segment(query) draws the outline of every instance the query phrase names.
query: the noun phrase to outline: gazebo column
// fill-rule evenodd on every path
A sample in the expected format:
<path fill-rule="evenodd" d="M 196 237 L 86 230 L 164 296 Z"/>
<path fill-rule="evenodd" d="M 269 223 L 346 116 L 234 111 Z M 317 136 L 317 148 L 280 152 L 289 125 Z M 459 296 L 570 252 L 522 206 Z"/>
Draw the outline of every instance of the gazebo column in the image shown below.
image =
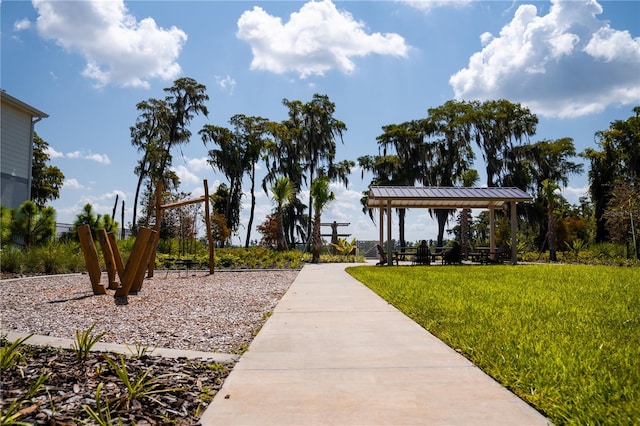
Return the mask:
<path fill-rule="evenodd" d="M 379 225 L 380 223 L 379 232 L 379 241 L 380 247 L 384 247 L 384 207 L 381 203 L 379 210 Z"/>
<path fill-rule="evenodd" d="M 387 250 L 386 248 L 387 255 L 388 265 L 393 265 L 392 246 L 392 223 L 391 204 L 391 200 L 388 200 L 386 208 L 387 216 Z"/>
<path fill-rule="evenodd" d="M 489 205 L 489 214 L 490 236 L 490 252 L 494 253 L 496 248 L 495 241 L 495 210 L 492 204 L 490 207 Z"/>
<path fill-rule="evenodd" d="M 511 256 L 512 264 L 517 264 L 517 212 L 516 208 L 517 204 L 515 201 L 511 201 L 511 221 Z"/>

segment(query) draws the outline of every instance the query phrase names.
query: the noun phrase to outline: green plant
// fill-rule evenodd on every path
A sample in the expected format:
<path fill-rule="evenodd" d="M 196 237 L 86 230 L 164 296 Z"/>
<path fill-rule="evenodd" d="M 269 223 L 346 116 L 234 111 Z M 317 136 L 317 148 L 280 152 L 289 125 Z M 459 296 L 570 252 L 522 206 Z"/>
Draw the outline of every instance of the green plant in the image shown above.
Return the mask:
<path fill-rule="evenodd" d="M 126 394 L 121 397 L 121 402 L 124 402 L 124 408 L 128 411 L 131 401 L 146 398 L 153 399 L 153 395 L 157 394 L 184 390 L 184 388 L 178 387 L 163 387 L 166 379 L 183 376 L 183 374 L 174 373 L 172 374 L 165 374 L 154 377 L 150 376 L 151 370 L 150 368 L 139 374 L 135 378 L 130 377 L 125 364 L 124 357 L 120 355 L 120 364 L 117 363 L 108 356 L 104 354 L 104 359 L 125 386 Z"/>
<path fill-rule="evenodd" d="M 15 246 L 10 245 L 8 246 L 4 246 L 0 251 L 0 268 L 3 272 L 19 274 L 23 272 L 24 252 Z"/>
<path fill-rule="evenodd" d="M 330 245 L 336 249 L 338 255 L 344 256 L 351 255 L 357 255 L 357 241 L 355 237 L 350 241 L 345 238 L 338 238 L 338 243 L 330 243 Z"/>
<path fill-rule="evenodd" d="M 574 259 L 578 259 L 581 252 L 582 251 L 587 248 L 588 244 L 584 241 L 578 238 L 571 241 L 564 242 L 568 250 L 568 252 Z"/>
<path fill-rule="evenodd" d="M 96 407 L 95 411 L 92 407 L 83 404 L 83 409 L 89 415 L 89 420 L 84 420 L 81 422 L 88 425 L 93 423 L 91 421 L 100 426 L 112 426 L 113 422 L 111 416 L 111 412 L 108 400 L 103 403 L 101 395 L 104 384 L 102 382 L 97 385 L 95 397 Z M 122 420 L 118 417 L 118 425 L 123 425 Z"/>
<path fill-rule="evenodd" d="M 6 336 L 2 336 L 2 347 L 0 347 L 0 371 L 7 371 L 25 358 L 19 348 L 23 343 L 33 335 L 33 333 L 21 339 L 17 339 L 12 343 L 10 345 L 6 344 Z"/>
<path fill-rule="evenodd" d="M 232 351 L 232 353 L 238 355 L 242 355 L 246 352 L 248 351 L 248 346 L 244 344 L 240 344 L 238 348 Z"/>
<path fill-rule="evenodd" d="M 139 359 L 145 356 L 149 352 L 153 351 L 155 349 L 149 346 L 144 346 L 139 343 L 135 340 L 133 349 L 127 344 L 125 344 L 125 346 L 130 353 L 136 358 Z"/>
<path fill-rule="evenodd" d="M 12 401 L 5 411 L 0 411 L 0 425 L 24 425 L 29 426 L 31 423 L 20 422 L 19 419 L 22 415 L 20 408 L 25 402 L 33 398 L 41 389 L 46 381 L 49 377 L 49 374 L 43 369 L 37 380 L 31 384 L 26 394 Z"/>
<path fill-rule="evenodd" d="M 221 253 L 215 258 L 216 266 L 218 267 L 229 268 L 234 266 L 238 264 L 240 258 L 231 253 L 227 252 L 225 253 Z"/>
<path fill-rule="evenodd" d="M 75 342 L 72 347 L 76 355 L 77 359 L 82 360 L 86 359 L 92 348 L 107 332 L 103 332 L 96 335 L 92 334 L 94 328 L 97 323 L 94 322 L 86 331 L 80 332 L 76 330 L 75 334 L 76 338 Z"/>

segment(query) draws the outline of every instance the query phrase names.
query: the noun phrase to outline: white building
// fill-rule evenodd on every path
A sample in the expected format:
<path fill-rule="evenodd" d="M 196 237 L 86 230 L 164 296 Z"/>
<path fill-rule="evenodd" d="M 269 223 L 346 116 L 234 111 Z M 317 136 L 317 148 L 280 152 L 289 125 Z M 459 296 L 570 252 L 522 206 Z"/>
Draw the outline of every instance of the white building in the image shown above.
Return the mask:
<path fill-rule="evenodd" d="M 17 208 L 25 201 L 30 199 L 33 149 L 34 126 L 40 120 L 49 116 L 47 114 L 7 94 L 4 90 L 0 90 L 0 173 L 1 177 L 0 188 L 2 205 L 9 208 Z"/>

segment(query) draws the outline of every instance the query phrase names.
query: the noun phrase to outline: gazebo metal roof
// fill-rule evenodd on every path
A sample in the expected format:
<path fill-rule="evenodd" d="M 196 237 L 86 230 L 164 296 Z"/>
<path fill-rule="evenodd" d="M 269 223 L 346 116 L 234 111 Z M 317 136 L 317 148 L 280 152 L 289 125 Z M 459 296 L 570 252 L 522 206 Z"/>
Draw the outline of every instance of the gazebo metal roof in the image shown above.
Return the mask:
<path fill-rule="evenodd" d="M 367 207 L 371 209 L 378 208 L 380 212 L 380 246 L 384 240 L 384 222 L 383 217 L 386 210 L 387 216 L 387 252 L 392 253 L 391 210 L 395 208 L 415 208 L 448 209 L 468 208 L 487 209 L 491 211 L 502 208 L 506 202 L 511 204 L 511 253 L 512 263 L 516 264 L 517 256 L 517 243 L 516 239 L 517 221 L 515 205 L 519 202 L 527 202 L 532 201 L 532 197 L 522 189 L 511 187 L 472 188 L 460 187 L 425 187 L 403 186 L 372 186 L 369 191 Z M 495 252 L 495 224 L 494 215 L 490 213 L 490 251 Z M 388 255 L 387 263 L 392 264 L 392 258 Z"/>
<path fill-rule="evenodd" d="M 374 186 L 370 188 L 367 208 L 420 208 L 443 209 L 470 208 L 480 208 L 484 209 L 501 208 L 506 202 L 527 202 L 532 201 L 532 196 L 518 188 L 512 187 L 469 188 L 463 187 L 424 187 L 402 186 Z"/>

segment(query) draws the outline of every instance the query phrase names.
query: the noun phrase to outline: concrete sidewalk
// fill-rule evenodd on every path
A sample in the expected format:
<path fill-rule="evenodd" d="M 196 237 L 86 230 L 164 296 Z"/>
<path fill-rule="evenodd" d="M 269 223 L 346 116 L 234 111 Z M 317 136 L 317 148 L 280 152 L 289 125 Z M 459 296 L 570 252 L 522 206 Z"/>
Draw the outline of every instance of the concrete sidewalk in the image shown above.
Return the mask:
<path fill-rule="evenodd" d="M 359 425 L 545 425 L 551 422 L 455 352 L 346 273 L 342 264 L 321 264 L 305 266 L 232 372 L 201 419 L 203 425 L 311 425 L 316 424 Z"/>

